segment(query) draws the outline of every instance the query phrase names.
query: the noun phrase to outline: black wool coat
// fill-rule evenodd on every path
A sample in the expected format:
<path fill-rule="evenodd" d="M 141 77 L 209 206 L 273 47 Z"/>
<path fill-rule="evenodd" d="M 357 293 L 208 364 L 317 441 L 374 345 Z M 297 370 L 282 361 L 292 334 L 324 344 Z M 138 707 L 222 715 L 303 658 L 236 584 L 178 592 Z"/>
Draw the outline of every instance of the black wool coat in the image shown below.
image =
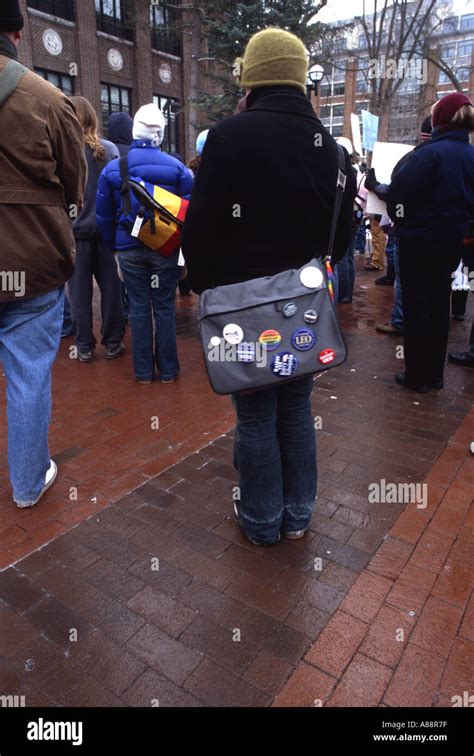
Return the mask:
<path fill-rule="evenodd" d="M 197 293 L 214 286 L 233 283 L 300 267 L 313 257 L 326 255 L 336 188 L 338 157 L 336 142 L 316 116 L 308 100 L 296 87 L 274 86 L 254 89 L 247 98 L 247 111 L 225 119 L 210 131 L 203 151 L 201 166 L 195 182 L 183 231 L 182 248 L 188 267 L 191 286 Z M 345 152 L 347 179 L 334 247 L 333 262 L 341 258 L 349 245 L 356 188 L 355 173 L 351 166 L 349 156 Z"/>

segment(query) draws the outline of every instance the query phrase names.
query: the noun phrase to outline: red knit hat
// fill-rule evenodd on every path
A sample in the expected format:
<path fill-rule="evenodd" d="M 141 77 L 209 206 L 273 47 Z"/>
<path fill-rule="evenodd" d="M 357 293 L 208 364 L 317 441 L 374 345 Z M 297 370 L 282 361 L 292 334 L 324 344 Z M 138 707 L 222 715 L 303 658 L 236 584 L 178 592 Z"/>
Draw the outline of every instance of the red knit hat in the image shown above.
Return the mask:
<path fill-rule="evenodd" d="M 432 122 L 433 128 L 441 126 L 446 126 L 452 119 L 457 111 L 464 105 L 472 105 L 467 95 L 459 92 L 455 92 L 446 95 L 437 102 L 432 113 Z"/>

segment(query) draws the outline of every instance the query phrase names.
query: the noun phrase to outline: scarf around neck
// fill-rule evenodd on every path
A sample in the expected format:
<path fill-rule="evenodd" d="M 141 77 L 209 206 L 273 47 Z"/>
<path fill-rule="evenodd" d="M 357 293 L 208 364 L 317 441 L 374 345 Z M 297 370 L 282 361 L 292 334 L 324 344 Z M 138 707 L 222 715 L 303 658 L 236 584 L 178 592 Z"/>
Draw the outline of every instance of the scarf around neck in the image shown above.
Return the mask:
<path fill-rule="evenodd" d="M 0 33 L 0 55 L 4 55 L 10 58 L 17 60 L 18 58 L 18 54 L 16 46 L 10 41 L 10 39 L 3 34 Z"/>

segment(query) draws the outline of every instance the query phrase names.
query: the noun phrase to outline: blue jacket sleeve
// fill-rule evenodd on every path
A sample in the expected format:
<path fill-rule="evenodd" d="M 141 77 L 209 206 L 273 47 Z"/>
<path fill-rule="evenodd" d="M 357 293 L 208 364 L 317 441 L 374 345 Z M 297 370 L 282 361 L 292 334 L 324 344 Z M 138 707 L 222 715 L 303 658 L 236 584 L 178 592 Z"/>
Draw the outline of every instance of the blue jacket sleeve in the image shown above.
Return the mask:
<path fill-rule="evenodd" d="M 387 196 L 388 192 L 390 188 L 390 184 L 387 184 L 379 183 L 372 190 L 376 196 L 383 200 L 385 200 Z"/>
<path fill-rule="evenodd" d="M 193 186 L 194 180 L 193 176 L 191 172 L 184 164 L 180 173 L 178 187 L 178 194 L 183 198 L 189 200 L 190 198 Z"/>
<path fill-rule="evenodd" d="M 108 178 L 108 165 L 102 171 L 99 177 L 98 188 L 96 198 L 96 218 L 100 233 L 103 239 L 112 249 L 115 247 L 116 215 L 116 209 L 113 189 Z"/>

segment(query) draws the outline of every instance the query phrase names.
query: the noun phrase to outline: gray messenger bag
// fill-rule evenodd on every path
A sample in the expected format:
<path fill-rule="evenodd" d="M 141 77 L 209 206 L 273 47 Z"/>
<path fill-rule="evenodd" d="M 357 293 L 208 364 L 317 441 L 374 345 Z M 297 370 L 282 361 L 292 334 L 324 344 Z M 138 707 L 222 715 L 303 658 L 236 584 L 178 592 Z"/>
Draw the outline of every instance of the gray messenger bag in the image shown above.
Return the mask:
<path fill-rule="evenodd" d="M 249 392 L 271 387 L 340 365 L 346 359 L 347 351 L 338 323 L 332 296 L 332 275 L 330 260 L 346 176 L 344 172 L 345 159 L 343 149 L 338 144 L 339 156 L 338 180 L 327 256 L 324 262 L 315 258 L 301 268 L 288 270 L 275 275 L 205 290 L 200 297 L 199 323 L 205 363 L 212 388 L 218 394 Z"/>

